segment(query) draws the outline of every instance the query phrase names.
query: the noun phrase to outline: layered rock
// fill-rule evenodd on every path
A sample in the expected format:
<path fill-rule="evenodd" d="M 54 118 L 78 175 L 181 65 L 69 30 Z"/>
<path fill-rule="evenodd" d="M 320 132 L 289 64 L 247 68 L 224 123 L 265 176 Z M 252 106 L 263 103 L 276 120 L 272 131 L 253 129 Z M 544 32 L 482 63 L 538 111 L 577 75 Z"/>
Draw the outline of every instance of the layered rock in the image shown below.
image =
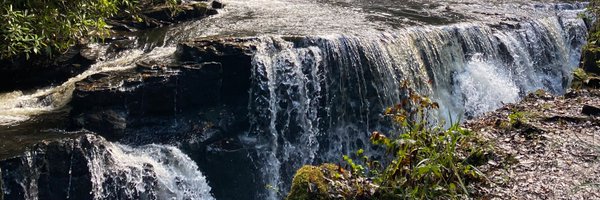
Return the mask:
<path fill-rule="evenodd" d="M 135 145 L 154 143 L 173 144 L 178 146 L 194 159 L 208 176 L 209 181 L 215 188 L 214 192 L 217 197 L 234 199 L 255 196 L 262 184 L 255 183 L 256 178 L 247 174 L 258 174 L 253 165 L 240 165 L 240 163 L 251 163 L 249 150 L 244 148 L 239 138 L 248 128 L 247 112 L 252 50 L 251 39 L 214 39 L 208 38 L 180 44 L 175 54 L 176 60 L 170 62 L 146 60 L 138 63 L 136 68 L 129 70 L 99 73 L 91 76 L 77 83 L 70 105 L 72 109 L 70 117 L 76 129 L 83 128 L 93 131 L 112 140 Z M 256 187 L 256 190 L 248 190 L 247 186 Z"/>
<path fill-rule="evenodd" d="M 83 46 L 77 46 L 70 49 L 65 53 L 50 60 L 44 56 L 32 56 L 31 58 L 21 57 L 10 59 L 0 60 L 0 92 L 27 89 L 43 86 L 47 86 L 61 83 L 76 75 L 81 73 L 88 69 L 95 61 L 98 55 L 94 49 Z"/>
<path fill-rule="evenodd" d="M 94 137 L 88 137 L 72 138 L 68 137 L 60 140 L 46 141 L 35 145 L 28 151 L 19 156 L 12 158 L 0 161 L 0 168 L 2 172 L 2 191 L 5 199 L 32 199 L 42 197 L 46 199 L 91 199 L 92 197 L 90 193 L 92 188 L 91 177 L 87 163 L 86 155 L 95 141 Z"/>
<path fill-rule="evenodd" d="M 202 124 L 222 132 L 230 132 L 234 129 L 242 129 L 244 125 L 247 102 L 247 91 L 250 84 L 250 46 L 237 46 L 233 43 L 227 44 L 207 40 L 194 42 L 180 45 L 177 53 L 178 61 L 171 63 L 156 61 L 139 62 L 136 68 L 124 71 L 106 72 L 93 75 L 82 81 L 77 83 L 70 105 L 73 109 L 71 113 L 75 125 L 98 132 L 109 138 L 120 140 L 137 139 L 141 137 L 153 138 L 160 142 L 164 140 L 150 136 L 145 136 L 146 131 L 139 135 L 132 134 L 145 127 L 155 127 L 156 134 L 162 134 L 188 132 L 200 133 L 206 127 L 198 126 Z M 169 126 L 164 125 L 175 121 L 177 125 Z M 89 109 L 88 105 L 94 105 L 93 109 Z"/>

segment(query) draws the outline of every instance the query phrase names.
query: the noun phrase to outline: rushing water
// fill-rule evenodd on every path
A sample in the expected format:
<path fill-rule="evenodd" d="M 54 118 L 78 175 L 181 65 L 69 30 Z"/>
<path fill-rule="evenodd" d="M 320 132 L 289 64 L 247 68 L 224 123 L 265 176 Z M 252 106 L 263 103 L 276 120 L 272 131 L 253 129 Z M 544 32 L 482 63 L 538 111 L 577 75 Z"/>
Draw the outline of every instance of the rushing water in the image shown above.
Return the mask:
<path fill-rule="evenodd" d="M 255 38 L 251 42 L 255 50 L 252 60 L 252 72 L 248 106 L 250 129 L 238 134 L 246 147 L 254 151 L 253 160 L 260 170 L 259 176 L 262 182 L 278 189 L 261 191 L 259 196 L 248 199 L 280 199 L 289 187 L 293 173 L 302 165 L 339 161 L 342 154 L 348 154 L 360 148 L 371 150 L 368 139 L 370 132 L 375 130 L 388 131 L 387 121 L 381 114 L 384 109 L 400 101 L 399 84 L 406 79 L 421 93 L 430 96 L 441 104 L 440 118 L 473 117 L 520 99 L 527 92 L 542 89 L 558 94 L 563 93 L 571 78 L 570 72 L 577 66 L 587 32 L 586 24 L 577 15 L 585 4 L 575 3 L 552 3 L 548 1 L 408 1 L 401 3 L 389 0 L 363 1 L 319 0 L 315 1 L 293 0 L 258 0 L 238 1 L 230 0 L 220 14 L 204 20 L 194 21 L 148 32 L 138 37 L 138 47 L 104 59 L 89 70 L 61 85 L 28 92 L 17 91 L 0 95 L 0 126 L 14 126 L 35 116 L 63 109 L 69 102 L 76 83 L 93 74 L 110 71 L 131 69 L 138 61 L 157 60 L 171 62 L 178 42 L 205 36 L 217 37 L 230 36 Z M 210 189 L 197 165 L 175 147 L 160 145 L 127 146 L 106 142 L 105 149 L 95 147 L 88 158 L 96 199 L 102 199 L 151 197 L 161 199 L 212 199 Z M 128 188 L 118 188 L 118 184 L 127 184 Z M 153 180 L 151 185 L 146 180 L 149 176 Z"/>
<path fill-rule="evenodd" d="M 155 144 L 136 147 L 108 143 L 107 145 L 100 148 L 96 146 L 92 149 L 88 159 L 88 164 L 92 178 L 93 187 L 92 191 L 95 199 L 198 199 L 209 200 L 213 199 L 210 193 L 211 188 L 208 185 L 203 174 L 198 170 L 198 166 L 186 155 L 174 146 L 155 145 Z"/>
<path fill-rule="evenodd" d="M 138 147 L 132 147 L 108 142 L 101 138 L 90 135 L 84 135 L 80 138 L 69 140 L 60 144 L 50 145 L 44 148 L 37 148 L 26 152 L 20 161 L 23 174 L 4 175 L 3 178 L 11 182 L 13 186 L 3 186 L 2 191 L 9 198 L 38 199 L 55 198 L 75 199 L 81 198 L 80 190 L 90 183 L 85 195 L 95 200 L 114 199 L 202 199 L 211 200 L 210 188 L 207 183 L 203 174 L 198 171 L 198 167 L 189 157 L 173 146 L 161 145 L 146 145 Z M 62 191 L 48 191 L 48 187 L 55 188 L 41 183 L 49 180 L 60 180 L 62 174 L 68 175 L 68 184 L 63 188 L 57 188 Z M 83 174 L 89 174 L 89 180 L 81 181 L 82 168 L 88 170 Z M 62 157 L 56 153 L 70 155 L 68 160 L 49 160 Z M 54 168 L 47 163 L 70 166 L 67 168 Z M 61 197 L 61 192 L 66 192 L 65 196 Z M 79 163 L 83 159 L 87 164 Z M 45 184 L 63 184 L 59 182 Z M 9 168 L 13 166 L 19 166 L 13 163 Z M 48 193 L 52 196 L 43 196 Z M 83 185 L 75 185 L 76 182 Z"/>

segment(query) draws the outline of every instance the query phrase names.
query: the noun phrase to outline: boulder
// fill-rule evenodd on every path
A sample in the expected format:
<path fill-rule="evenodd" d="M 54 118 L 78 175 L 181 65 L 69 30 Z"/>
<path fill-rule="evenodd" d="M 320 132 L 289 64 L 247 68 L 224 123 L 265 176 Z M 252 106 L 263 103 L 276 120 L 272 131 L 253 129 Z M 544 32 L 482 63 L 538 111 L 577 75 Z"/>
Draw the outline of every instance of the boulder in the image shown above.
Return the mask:
<path fill-rule="evenodd" d="M 338 165 L 326 163 L 319 166 L 314 166 L 306 165 L 299 169 L 294 176 L 291 188 L 286 200 L 297 200 L 316 199 L 320 200 L 339 199 L 387 199 L 378 197 L 376 193 L 378 186 L 372 183 L 372 181 L 358 176 L 353 176 L 351 172 Z"/>
<path fill-rule="evenodd" d="M 588 105 L 584 105 L 582 109 L 582 113 L 586 115 L 593 116 L 600 116 L 600 108 L 596 106 Z"/>
<path fill-rule="evenodd" d="M 212 8 L 216 9 L 220 9 L 224 8 L 225 4 L 221 3 L 223 2 L 217 1 L 213 1 L 212 4 Z"/>
<path fill-rule="evenodd" d="M 328 169 L 314 166 L 304 166 L 299 169 L 293 179 L 292 187 L 288 196 L 285 200 L 304 200 L 308 199 L 323 200 L 329 199 L 328 187 L 328 183 L 325 176 L 322 171 Z"/>

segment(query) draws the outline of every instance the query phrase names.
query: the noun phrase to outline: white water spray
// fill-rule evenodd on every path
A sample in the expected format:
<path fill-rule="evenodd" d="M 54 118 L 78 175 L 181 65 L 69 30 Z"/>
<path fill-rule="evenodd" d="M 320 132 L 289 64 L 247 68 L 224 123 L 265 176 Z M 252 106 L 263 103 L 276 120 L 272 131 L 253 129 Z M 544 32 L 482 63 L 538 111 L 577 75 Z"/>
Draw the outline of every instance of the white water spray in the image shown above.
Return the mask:
<path fill-rule="evenodd" d="M 207 183 L 205 177 L 199 170 L 195 162 L 177 148 L 172 146 L 151 144 L 139 147 L 134 147 L 106 142 L 104 145 L 96 145 L 92 148 L 88 157 L 88 166 L 92 175 L 92 192 L 95 199 L 130 199 L 149 198 L 182 200 L 187 199 L 210 200 L 214 199 L 210 193 L 211 188 Z"/>

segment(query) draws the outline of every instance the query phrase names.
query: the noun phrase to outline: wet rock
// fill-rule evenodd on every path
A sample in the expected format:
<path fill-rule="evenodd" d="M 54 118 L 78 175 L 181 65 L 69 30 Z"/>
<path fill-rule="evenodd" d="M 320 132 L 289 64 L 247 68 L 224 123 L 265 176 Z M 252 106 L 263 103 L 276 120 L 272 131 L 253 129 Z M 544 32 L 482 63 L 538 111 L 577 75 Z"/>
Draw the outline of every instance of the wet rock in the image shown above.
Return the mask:
<path fill-rule="evenodd" d="M 128 137 L 132 141 L 141 137 L 151 139 L 148 133 L 143 133 L 148 127 L 154 127 L 153 135 L 166 135 L 186 133 L 201 135 L 202 130 L 193 127 L 198 124 L 207 123 L 215 125 L 221 134 L 230 135 L 235 135 L 243 130 L 247 125 L 246 117 L 248 101 L 247 92 L 250 86 L 250 74 L 252 49 L 242 40 L 210 40 L 206 39 L 182 44 L 178 47 L 177 54 L 178 60 L 171 63 L 150 60 L 138 62 L 136 68 L 129 70 L 95 74 L 77 83 L 71 103 L 73 125 L 97 132 L 108 138 L 119 140 Z M 173 126 L 165 126 L 165 123 L 173 123 Z M 215 115 L 216 108 L 222 112 Z M 89 109 L 89 105 L 94 105 L 94 109 Z"/>
<path fill-rule="evenodd" d="M 600 77 L 590 77 L 587 81 L 586 85 L 587 87 L 596 88 L 600 88 Z"/>
<path fill-rule="evenodd" d="M 219 1 L 213 1 L 212 4 L 212 8 L 216 9 L 220 9 L 224 8 L 225 5 L 221 2 Z"/>
<path fill-rule="evenodd" d="M 70 106 L 72 123 L 75 129 L 84 128 L 95 132 L 111 140 L 126 144 L 138 145 L 154 143 L 175 145 L 179 147 L 198 163 L 202 171 L 206 173 L 217 199 L 241 199 L 257 196 L 256 191 L 260 191 L 264 184 L 257 182 L 258 178 L 247 174 L 260 174 L 255 166 L 246 164 L 252 162 L 249 156 L 252 152 L 246 148 L 240 138 L 249 129 L 248 110 L 248 92 L 250 86 L 252 47 L 249 43 L 250 39 L 224 39 L 206 38 L 180 44 L 176 52 L 176 60 L 167 62 L 160 60 L 145 60 L 138 62 L 135 68 L 123 71 L 106 72 L 93 75 L 77 83 Z M 253 189 L 235 187 L 240 185 L 257 187 Z"/>
<path fill-rule="evenodd" d="M 194 189 L 201 189 L 208 187 L 203 180 L 203 175 L 197 172 L 190 159 L 186 157 L 177 149 L 162 145 L 147 145 L 136 147 L 120 145 L 108 142 L 103 138 L 88 132 L 84 134 L 67 135 L 62 138 L 42 141 L 19 155 L 8 159 L 0 160 L 2 175 L 4 197 L 11 200 L 46 199 L 157 199 L 164 198 L 168 199 L 178 197 L 184 199 L 202 199 L 202 191 L 188 191 Z M 184 166 L 182 171 L 170 171 L 168 165 L 172 163 L 178 163 Z M 170 187 L 170 181 L 177 182 L 179 187 Z"/>
<path fill-rule="evenodd" d="M 174 8 L 164 4 L 156 5 L 148 5 L 147 8 L 143 8 L 140 17 L 142 21 L 138 21 L 128 16 L 115 17 L 108 21 L 114 31 L 132 31 L 148 29 L 185 21 L 204 18 L 218 13 L 217 9 L 223 8 L 221 3 L 221 7 L 214 7 L 216 3 L 200 2 L 189 2 L 187 3 L 183 3 Z M 216 5 L 220 5 L 217 2 Z"/>
<path fill-rule="evenodd" d="M 95 49 L 82 46 L 70 48 L 67 52 L 52 59 L 48 59 L 46 55 L 33 56 L 28 59 L 23 56 L 7 60 L 0 60 L 0 92 L 19 90 L 25 90 L 59 84 L 67 80 L 72 77 L 85 71 L 95 62 L 98 55 Z"/>
<path fill-rule="evenodd" d="M 245 117 L 248 99 L 247 92 L 250 86 L 251 50 L 233 41 L 211 41 L 205 40 L 180 45 L 177 52 L 179 60 L 174 63 L 163 63 L 159 61 L 139 61 L 135 69 L 123 71 L 102 73 L 93 75 L 84 80 L 77 83 L 72 100 L 70 104 L 73 109 L 72 114 L 76 125 L 101 133 L 110 138 L 114 138 L 115 133 L 123 133 L 125 129 L 137 129 L 142 126 L 146 126 L 156 119 L 168 118 L 175 119 L 181 119 L 185 122 L 177 122 L 187 132 L 193 132 L 191 125 L 199 120 L 211 118 L 210 123 L 215 124 L 222 124 L 218 115 L 207 117 L 198 113 L 210 113 L 217 108 L 221 109 L 226 108 L 235 116 L 237 123 L 229 123 L 229 126 L 238 126 Z M 235 128 L 229 127 L 220 127 L 229 132 Z M 89 109 L 87 105 L 94 105 L 94 109 Z M 233 116 L 228 113 L 222 116 Z"/>
<path fill-rule="evenodd" d="M 22 154 L 22 155 L 0 161 L 0 167 L 2 176 L 3 188 L 2 192 L 5 199 L 17 200 L 22 199 L 30 199 L 40 197 L 47 199 L 92 199 L 91 192 L 92 188 L 91 177 L 87 163 L 87 151 L 94 142 L 84 137 L 76 139 L 69 137 L 62 139 L 41 142 Z"/>
<path fill-rule="evenodd" d="M 582 109 L 582 113 L 586 115 L 595 116 L 600 116 L 600 108 L 596 106 L 586 105 L 584 105 Z"/>
<path fill-rule="evenodd" d="M 182 66 L 174 66 L 164 67 L 153 65 L 146 67 L 142 64 L 135 69 L 122 72 L 113 72 L 97 74 L 86 79 L 76 84 L 76 88 L 71 105 L 73 109 L 72 113 L 78 125 L 85 127 L 103 134 L 115 131 L 120 132 L 125 128 L 137 122 L 141 117 L 154 117 L 173 116 L 195 108 L 217 105 L 221 99 L 220 91 L 222 79 L 220 66 L 211 65 L 206 67 L 200 65 L 192 67 Z M 94 109 L 90 110 L 87 105 L 94 105 Z"/>
<path fill-rule="evenodd" d="M 225 39 L 202 39 L 183 43 L 178 46 L 177 52 L 178 60 L 184 63 L 200 63 L 206 65 L 221 65 L 223 70 L 222 75 L 223 78 L 220 92 L 223 103 L 232 104 L 237 104 L 248 101 L 240 99 L 240 93 L 247 97 L 247 92 L 250 86 L 250 80 L 252 64 L 252 56 L 254 52 L 254 48 L 249 42 L 254 39 L 241 39 L 227 38 Z"/>

